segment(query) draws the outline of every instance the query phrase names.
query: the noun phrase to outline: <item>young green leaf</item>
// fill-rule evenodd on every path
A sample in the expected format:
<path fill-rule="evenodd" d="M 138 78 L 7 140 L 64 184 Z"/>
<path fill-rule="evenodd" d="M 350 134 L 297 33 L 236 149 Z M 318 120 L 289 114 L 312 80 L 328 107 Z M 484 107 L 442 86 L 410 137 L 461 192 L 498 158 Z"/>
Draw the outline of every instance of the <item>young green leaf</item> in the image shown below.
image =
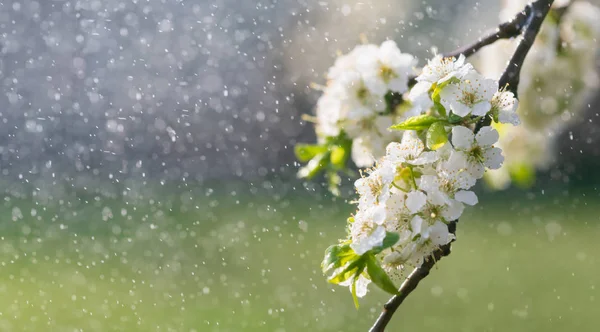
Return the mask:
<path fill-rule="evenodd" d="M 383 290 L 389 293 L 394 295 L 398 294 L 398 289 L 388 275 L 379 264 L 375 256 L 371 254 L 366 257 L 368 257 L 366 261 L 367 269 L 367 273 L 373 283 Z"/>
<path fill-rule="evenodd" d="M 338 284 L 343 282 L 354 276 L 360 275 L 364 270 L 366 266 L 367 255 L 363 255 L 356 260 L 350 263 L 344 270 L 339 273 L 328 278 L 328 282 L 335 284 Z"/>
<path fill-rule="evenodd" d="M 350 155 L 351 146 L 345 145 L 338 145 L 331 148 L 331 153 L 330 158 L 331 164 L 335 167 L 340 169 L 345 167 L 346 163 L 347 160 Z"/>
<path fill-rule="evenodd" d="M 393 246 L 399 241 L 400 237 L 399 233 L 393 232 L 386 232 L 386 235 L 382 242 L 382 245 L 371 250 L 376 254 L 384 250 Z"/>
<path fill-rule="evenodd" d="M 390 128 L 394 130 L 421 130 L 429 128 L 432 124 L 438 122 L 443 121 L 443 119 L 424 114 L 409 118 L 402 123 L 391 126 Z"/>
<path fill-rule="evenodd" d="M 356 291 L 356 285 L 357 279 L 355 278 L 352 283 L 352 286 L 351 291 L 353 299 L 356 309 L 360 308 L 359 307 L 359 302 L 358 297 Z"/>
<path fill-rule="evenodd" d="M 302 162 L 306 162 L 312 159 L 318 154 L 323 153 L 327 151 L 327 147 L 323 145 L 309 144 L 295 144 L 294 151 L 296 156 L 298 160 Z"/>
<path fill-rule="evenodd" d="M 308 164 L 301 168 L 298 173 L 298 178 L 305 178 L 310 179 L 314 177 L 327 167 L 330 161 L 329 159 L 330 153 L 329 151 L 322 153 L 318 154 L 309 161 Z"/>
<path fill-rule="evenodd" d="M 446 132 L 444 124 L 440 122 L 435 122 L 437 123 L 432 124 L 427 131 L 426 136 L 426 143 L 428 148 L 432 150 L 436 150 L 442 147 L 448 140 L 448 135 Z"/>
<path fill-rule="evenodd" d="M 341 178 L 337 172 L 333 170 L 331 170 L 327 172 L 328 189 L 334 196 L 340 196 L 340 192 L 339 187 L 341 183 Z"/>
<path fill-rule="evenodd" d="M 349 244 L 340 244 L 336 245 L 332 245 L 326 249 L 324 258 L 321 264 L 322 270 L 326 274 L 333 270 L 341 267 L 353 260 L 358 258 L 359 256 L 351 249 Z"/>

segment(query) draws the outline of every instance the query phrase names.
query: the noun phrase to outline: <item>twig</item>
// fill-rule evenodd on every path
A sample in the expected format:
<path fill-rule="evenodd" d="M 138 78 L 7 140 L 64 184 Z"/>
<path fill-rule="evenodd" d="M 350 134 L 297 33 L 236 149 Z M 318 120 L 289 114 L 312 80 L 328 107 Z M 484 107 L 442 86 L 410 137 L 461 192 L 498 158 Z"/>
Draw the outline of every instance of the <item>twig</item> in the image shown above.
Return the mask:
<path fill-rule="evenodd" d="M 468 57 L 478 51 L 482 48 L 495 42 L 501 39 L 507 39 L 519 36 L 522 32 L 523 27 L 527 25 L 527 19 L 531 13 L 531 8 L 529 4 L 525 9 L 517 14 L 509 21 L 501 24 L 492 32 L 485 36 L 480 38 L 472 44 L 460 48 L 448 53 L 442 55 L 445 57 L 457 57 L 462 54 L 466 57 Z"/>
<path fill-rule="evenodd" d="M 439 248 L 418 267 L 413 270 L 412 272 L 402 284 L 399 290 L 399 294 L 394 296 L 384 305 L 383 311 L 375 323 L 369 331 L 374 332 L 384 331 L 385 328 L 398 308 L 410 293 L 415 290 L 421 280 L 428 276 L 432 267 L 442 258 L 449 255 L 451 251 L 451 242 Z M 457 220 L 448 223 L 450 233 L 455 234 Z"/>
<path fill-rule="evenodd" d="M 520 78 L 520 71 L 526 57 L 534 42 L 543 22 L 551 7 L 553 0 L 539 0 L 530 4 L 532 11 L 528 21 L 530 21 L 525 31 L 522 39 L 518 45 L 516 50 L 499 80 L 499 86 L 504 87 L 508 84 L 508 90 L 512 92 L 517 96 L 517 89 Z"/>
<path fill-rule="evenodd" d="M 499 81 L 500 87 L 505 87 L 516 95 L 520 77 L 520 70 L 527 55 L 554 0 L 537 0 L 527 6 L 524 10 L 509 22 L 500 25 L 495 33 L 481 39 L 472 45 L 450 53 L 444 56 L 457 56 L 461 54 L 467 56 L 472 54 L 481 48 L 503 38 L 509 38 L 518 36 L 525 29 L 523 37 Z M 395 312 L 412 291 L 416 289 L 420 281 L 429 275 L 431 269 L 437 261 L 451 253 L 451 242 L 438 249 L 410 274 L 399 289 L 399 294 L 394 296 L 385 304 L 382 312 L 369 332 L 383 332 Z M 489 125 L 491 118 L 487 116 L 477 123 L 474 131 L 478 132 L 484 125 Z M 451 233 L 455 234 L 457 220 L 451 222 L 448 226 Z"/>
<path fill-rule="evenodd" d="M 528 19 L 529 23 L 524 34 L 506 68 L 499 80 L 499 87 L 504 88 L 513 93 L 516 99 L 518 95 L 518 87 L 520 80 L 520 72 L 525 59 L 535 40 L 543 22 L 549 11 L 554 0 L 538 0 L 528 5 L 532 8 L 530 16 Z M 475 130 L 478 130 L 485 126 L 491 125 L 491 116 L 485 116 L 475 125 Z"/>

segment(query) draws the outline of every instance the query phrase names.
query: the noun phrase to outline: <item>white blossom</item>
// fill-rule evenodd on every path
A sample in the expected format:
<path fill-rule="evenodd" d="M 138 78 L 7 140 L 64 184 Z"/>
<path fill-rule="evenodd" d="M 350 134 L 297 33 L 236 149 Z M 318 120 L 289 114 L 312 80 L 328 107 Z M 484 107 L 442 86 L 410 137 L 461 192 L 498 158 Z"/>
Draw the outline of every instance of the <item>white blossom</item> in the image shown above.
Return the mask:
<path fill-rule="evenodd" d="M 432 59 L 428 61 L 428 63 L 423 69 L 420 75 L 415 79 L 419 82 L 428 82 L 430 87 L 433 83 L 441 84 L 453 78 L 461 79 L 466 75 L 474 70 L 471 64 L 465 63 L 465 57 L 461 54 L 458 59 L 447 57 L 442 57 L 442 55 L 438 55 Z"/>
<path fill-rule="evenodd" d="M 357 253 L 355 254 L 361 255 L 374 248 L 382 245 L 383 240 L 386 235 L 386 231 L 383 226 L 379 226 L 373 227 L 373 225 L 365 222 L 364 223 L 357 220 L 352 225 L 353 240 L 350 246 Z"/>
<path fill-rule="evenodd" d="M 496 113 L 500 123 L 509 123 L 516 126 L 520 124 L 520 120 L 518 115 L 516 112 L 518 106 L 518 102 L 513 93 L 509 91 L 497 91 L 493 96 L 491 100 L 491 108 L 492 114 Z"/>
<path fill-rule="evenodd" d="M 440 93 L 441 103 L 447 110 L 451 110 L 455 114 L 462 117 L 471 114 L 477 116 L 484 116 L 491 108 L 491 100 L 494 94 L 498 89 L 498 85 L 497 81 L 491 79 L 487 79 L 475 72 L 472 72 L 464 76 L 464 78 L 457 83 L 453 83 L 449 84 L 442 89 Z"/>
<path fill-rule="evenodd" d="M 425 145 L 418 137 L 416 131 L 405 131 L 403 135 L 401 143 L 392 142 L 388 145 L 386 150 L 388 158 L 393 162 L 400 163 L 405 163 L 413 165 L 422 165 L 434 162 L 438 157 L 434 151 L 425 151 Z"/>
<path fill-rule="evenodd" d="M 394 41 L 387 40 L 381 45 L 375 54 L 368 54 L 364 53 L 357 57 L 357 66 L 363 77 L 366 85 L 372 92 L 383 96 L 389 91 L 403 93 L 408 90 L 408 76 L 413 71 L 412 67 L 416 65 L 416 60 L 411 54 L 401 53 Z"/>
<path fill-rule="evenodd" d="M 455 126 L 452 130 L 452 144 L 457 151 L 459 156 L 463 158 L 466 162 L 467 170 L 474 178 L 481 178 L 485 170 L 484 167 L 491 169 L 498 169 L 501 165 L 504 159 L 499 148 L 492 146 L 498 141 L 499 135 L 497 131 L 491 127 L 487 126 L 482 128 L 476 135 L 468 128 L 460 126 Z"/>

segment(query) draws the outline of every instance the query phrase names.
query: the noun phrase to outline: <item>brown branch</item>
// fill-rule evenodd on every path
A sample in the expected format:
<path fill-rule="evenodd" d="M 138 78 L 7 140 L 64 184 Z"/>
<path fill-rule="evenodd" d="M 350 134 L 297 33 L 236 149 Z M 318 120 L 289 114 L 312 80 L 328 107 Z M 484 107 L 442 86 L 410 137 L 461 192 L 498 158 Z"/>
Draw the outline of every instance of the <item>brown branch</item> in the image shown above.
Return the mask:
<path fill-rule="evenodd" d="M 516 99 L 518 95 L 518 87 L 520 80 L 520 72 L 526 57 L 534 42 L 540 30 L 542 24 L 549 12 L 554 0 L 537 0 L 529 5 L 531 8 L 531 13 L 528 20 L 529 22 L 521 40 L 518 45 L 505 70 L 499 80 L 499 87 L 504 88 L 513 93 Z M 491 124 L 491 116 L 484 116 L 476 125 L 475 130 L 479 130 L 483 127 Z"/>
<path fill-rule="evenodd" d="M 461 54 L 468 56 L 476 52 L 483 47 L 503 38 L 510 38 L 518 36 L 525 29 L 523 36 L 499 81 L 499 87 L 505 87 L 516 95 L 520 77 L 520 70 L 527 55 L 533 44 L 543 22 L 554 0 L 538 0 L 529 4 L 525 9 L 509 22 L 500 25 L 495 33 L 481 39 L 471 45 L 445 55 L 446 56 L 457 56 Z M 399 294 L 394 296 L 385 304 L 382 312 L 369 332 L 383 332 L 395 312 L 411 292 L 415 290 L 421 280 L 428 276 L 435 263 L 444 257 L 449 255 L 451 251 L 451 242 L 438 249 L 410 274 L 399 289 Z M 478 132 L 482 127 L 490 123 L 492 117 L 486 116 L 476 126 L 474 131 Z M 451 233 L 455 234 L 457 220 L 451 222 L 448 226 Z"/>
<path fill-rule="evenodd" d="M 478 51 L 482 48 L 495 42 L 501 39 L 507 39 L 516 37 L 520 35 L 524 26 L 526 26 L 528 17 L 530 16 L 531 10 L 529 4 L 525 9 L 517 14 L 509 21 L 501 24 L 492 32 L 483 37 L 480 38 L 472 44 L 460 48 L 448 53 L 442 55 L 445 57 L 457 57 L 462 54 L 466 57 L 468 57 Z"/>
<path fill-rule="evenodd" d="M 439 248 L 418 267 L 413 270 L 412 272 L 403 283 L 399 289 L 399 294 L 394 296 L 385 304 L 382 312 L 377 320 L 369 331 L 374 332 L 384 331 L 385 328 L 398 308 L 413 290 L 415 290 L 421 280 L 428 276 L 435 263 L 444 257 L 449 255 L 451 251 L 451 242 Z M 455 234 L 457 220 L 448 223 L 450 233 Z"/>

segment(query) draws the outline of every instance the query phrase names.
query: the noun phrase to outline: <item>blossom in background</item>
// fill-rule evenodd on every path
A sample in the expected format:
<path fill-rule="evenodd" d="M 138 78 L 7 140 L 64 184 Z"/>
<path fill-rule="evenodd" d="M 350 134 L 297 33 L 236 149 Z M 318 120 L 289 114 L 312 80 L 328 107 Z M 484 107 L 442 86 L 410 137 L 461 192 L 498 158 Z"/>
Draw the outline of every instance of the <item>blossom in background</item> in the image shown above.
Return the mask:
<path fill-rule="evenodd" d="M 384 155 L 386 145 L 399 137 L 397 132 L 391 132 L 388 128 L 403 118 L 404 114 L 398 113 L 396 109 L 389 109 L 390 105 L 386 101 L 386 96 L 390 93 L 402 94 L 408 90 L 409 76 L 413 73 L 416 60 L 412 55 L 401 52 L 394 41 L 386 41 L 379 46 L 370 44 L 357 46 L 349 53 L 338 57 L 333 67 L 329 69 L 327 76 L 328 80 L 327 85 L 317 103 L 316 114 L 316 130 L 321 142 L 326 141 L 326 137 L 334 137 L 344 133 L 353 141 L 351 158 L 358 167 L 367 167 L 373 165 L 374 161 Z"/>
<path fill-rule="evenodd" d="M 600 80 L 596 68 L 600 45 L 598 41 L 600 37 L 600 7 L 585 1 L 554 1 L 554 8 L 564 7 L 564 12 L 544 21 L 540 32 L 522 67 L 518 92 L 520 102 L 514 105 L 509 101 L 514 97 L 499 91 L 492 101 L 492 109 L 498 111 L 495 119 L 501 124 L 494 124 L 501 134 L 497 146 L 505 151 L 505 167 L 486 173 L 486 181 L 492 188 L 503 189 L 513 183 L 525 187 L 533 185 L 536 170 L 549 168 L 552 161 L 548 153 L 553 148 L 554 140 L 583 109 L 589 94 L 599 86 Z M 497 77 L 504 69 L 517 44 L 516 40 L 503 40 L 482 50 L 478 69 L 488 76 Z M 503 2 L 504 6 L 500 19 L 504 21 L 519 12 L 528 0 L 510 0 Z"/>

